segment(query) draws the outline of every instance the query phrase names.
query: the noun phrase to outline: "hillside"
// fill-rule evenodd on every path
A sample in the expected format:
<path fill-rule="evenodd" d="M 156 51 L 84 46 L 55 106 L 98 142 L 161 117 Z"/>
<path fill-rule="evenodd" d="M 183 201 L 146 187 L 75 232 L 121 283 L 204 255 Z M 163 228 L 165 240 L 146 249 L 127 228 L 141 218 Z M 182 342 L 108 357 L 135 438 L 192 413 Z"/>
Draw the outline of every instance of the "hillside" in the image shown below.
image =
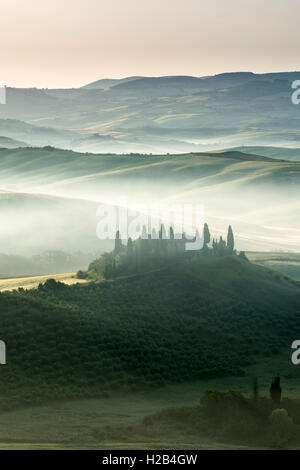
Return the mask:
<path fill-rule="evenodd" d="M 0 136 L 0 148 L 11 148 L 26 147 L 26 146 L 25 142 L 19 141 L 12 139 L 9 137 L 4 137 Z"/>
<path fill-rule="evenodd" d="M 5 277 L 32 274 L 45 274 L 53 272 L 53 267 L 48 270 L 49 264 L 46 258 L 43 264 L 37 258 L 33 264 L 28 260 L 22 263 L 22 259 L 2 259 L 1 254 L 23 256 L 40 255 L 44 252 L 55 251 L 75 252 L 82 251 L 86 253 L 102 251 L 111 247 L 111 242 L 100 240 L 96 237 L 95 230 L 96 220 L 95 216 L 97 203 L 93 201 L 87 201 L 76 198 L 60 197 L 48 195 L 19 192 L 15 191 L 18 182 L 16 177 L 11 177 L 7 186 L 11 191 L 0 191 L 0 214 L 2 227 L 0 231 L 0 259 L 2 261 L 0 269 L 0 277 Z M 66 263 L 62 271 L 78 269 L 89 261 L 76 261 L 73 265 Z M 33 191 L 33 181 L 38 181 L 32 172 L 29 179 Z M 58 272 L 61 269 L 56 261 L 54 272 Z M 26 168 L 26 161 L 21 164 Z M 27 271 L 23 267 L 27 263 Z M 38 162 L 36 169 L 41 166 Z M 28 161 L 27 171 L 30 165 Z"/>
<path fill-rule="evenodd" d="M 0 407 L 4 408 L 81 397 L 99 397 L 111 389 L 129 390 L 136 387 L 148 387 L 214 377 L 242 375 L 246 366 L 271 363 L 273 372 L 293 375 L 298 372 L 290 364 L 290 345 L 300 331 L 300 289 L 298 284 L 279 274 L 235 257 L 207 258 L 195 263 L 180 263 L 175 267 L 154 273 L 120 280 L 69 286 L 50 280 L 36 290 L 0 294 L 0 320 L 1 338 L 7 343 L 9 367 L 3 367 L 0 388 Z"/>
<path fill-rule="evenodd" d="M 58 188 L 65 184 L 69 189 L 75 186 L 84 186 L 88 183 L 90 190 L 101 181 L 102 189 L 114 182 L 121 181 L 127 192 L 132 185 L 133 178 L 138 182 L 152 186 L 154 180 L 159 179 L 160 184 L 169 183 L 165 189 L 169 191 L 171 182 L 180 182 L 184 190 L 184 185 L 192 184 L 207 188 L 211 185 L 223 185 L 227 183 L 234 187 L 245 186 L 250 187 L 256 184 L 268 184 L 269 186 L 277 184 L 298 186 L 300 171 L 300 162 L 291 162 L 238 151 L 228 151 L 193 153 L 174 155 L 154 155 L 132 154 L 128 155 L 79 153 L 48 147 L 38 148 L 0 149 L 0 174 L 2 178 L 2 188 L 13 183 L 13 179 L 18 183 L 39 187 L 41 178 L 47 178 L 45 188 L 53 184 Z"/>
<path fill-rule="evenodd" d="M 73 272 L 88 266 L 91 261 L 101 254 L 101 244 L 99 244 L 99 251 L 84 253 L 79 251 L 73 252 L 69 252 L 48 250 L 32 256 L 9 255 L 0 253 L 0 290 L 8 282 L 12 285 L 18 286 L 18 281 L 22 282 L 22 277 L 24 282 L 30 276 L 39 276 L 47 274 L 48 276 Z M 34 248 L 40 249 L 42 245 L 38 245 Z M 68 237 L 68 231 L 65 236 Z M 105 245 L 102 248 L 104 252 Z M 20 250 L 20 243 L 18 247 Z"/>
<path fill-rule="evenodd" d="M 49 145 L 83 151 L 91 151 L 97 153 L 111 152 L 168 153 L 210 151 L 228 147 L 251 146 L 299 147 L 300 140 L 299 127 L 299 108 L 291 103 L 291 83 L 299 78 L 299 72 L 259 74 L 245 73 L 228 73 L 205 77 L 181 76 L 141 77 L 129 77 L 122 79 L 100 79 L 81 88 L 59 89 L 27 89 L 7 88 L 7 105 L 0 108 L 0 135 L 33 145 Z M 114 140 L 108 141 L 99 139 L 90 141 L 87 137 L 92 135 L 109 136 Z M 23 121 L 23 127 L 17 125 L 15 121 Z M 26 135 L 30 125 L 32 131 Z M 4 120 L 13 120 L 14 124 L 8 122 Z"/>
<path fill-rule="evenodd" d="M 127 196 L 129 205 L 137 201 L 144 204 L 160 204 L 185 203 L 200 204 L 204 206 L 207 220 L 222 236 L 224 228 L 224 214 L 230 214 L 238 241 L 238 248 L 243 250 L 262 251 L 290 250 L 298 251 L 300 167 L 300 162 L 284 161 L 238 151 L 227 151 L 161 155 L 128 154 L 130 155 L 76 153 L 51 147 L 44 148 L 0 149 L 0 167 L 1 189 L 25 193 L 32 192 L 69 198 L 69 205 L 73 204 L 72 214 L 77 207 L 86 207 L 88 218 L 85 224 L 96 246 L 95 228 L 97 222 L 95 211 L 97 203 L 79 202 L 80 198 L 119 205 L 119 196 Z M 82 210 L 78 221 L 86 220 Z M 62 213 L 55 215 L 55 220 L 59 222 Z M 62 245 L 57 249 L 66 249 Z M 62 225 L 66 224 L 63 216 Z"/>
<path fill-rule="evenodd" d="M 238 151 L 249 154 L 258 155 L 264 156 L 270 158 L 282 160 L 296 161 L 300 161 L 300 148 L 286 148 L 282 147 L 262 146 L 243 146 L 232 149 L 234 151 Z"/>
<path fill-rule="evenodd" d="M 249 260 L 262 266 L 276 270 L 284 274 L 297 280 L 300 280 L 300 253 L 264 252 L 248 252 L 247 256 Z"/>
<path fill-rule="evenodd" d="M 142 77 L 136 77 L 132 76 L 134 77 L 129 77 L 122 79 L 101 79 L 83 86 L 82 88 L 89 89 L 98 89 L 107 90 L 113 87 L 122 83 L 126 83 L 126 82 L 138 80 L 144 78 Z"/>

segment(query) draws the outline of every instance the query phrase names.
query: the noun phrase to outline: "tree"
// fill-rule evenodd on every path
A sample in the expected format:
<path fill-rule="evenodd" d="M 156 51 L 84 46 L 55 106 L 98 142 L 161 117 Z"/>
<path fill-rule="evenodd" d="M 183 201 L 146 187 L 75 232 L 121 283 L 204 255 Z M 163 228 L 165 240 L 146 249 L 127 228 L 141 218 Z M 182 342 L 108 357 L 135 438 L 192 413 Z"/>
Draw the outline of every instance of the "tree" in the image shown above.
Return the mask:
<path fill-rule="evenodd" d="M 226 252 L 226 244 L 225 239 L 224 241 L 222 236 L 221 235 L 218 245 L 218 252 L 219 256 L 224 256 L 224 255 Z"/>
<path fill-rule="evenodd" d="M 230 253 L 233 253 L 234 249 L 234 238 L 233 231 L 231 225 L 229 225 L 227 237 L 227 246 Z"/>
<path fill-rule="evenodd" d="M 132 260 L 133 254 L 133 243 L 131 237 L 129 237 L 127 243 L 127 255 L 129 260 Z"/>
<path fill-rule="evenodd" d="M 166 244 L 167 237 L 166 230 L 164 224 L 161 224 L 161 228 L 159 232 L 159 246 L 160 256 L 162 256 L 164 257 L 167 251 L 167 242 Z"/>
<path fill-rule="evenodd" d="M 204 245 L 206 245 L 210 243 L 211 237 L 208 225 L 206 222 L 204 225 L 203 237 L 204 235 Z"/>
<path fill-rule="evenodd" d="M 249 261 L 244 251 L 240 251 L 239 256 L 240 258 L 244 260 L 249 262 Z"/>
<path fill-rule="evenodd" d="M 161 227 L 159 233 L 159 238 L 164 240 L 167 239 L 166 229 L 165 228 L 164 224 L 161 224 Z"/>
<path fill-rule="evenodd" d="M 270 389 L 270 397 L 275 404 L 278 405 L 280 404 L 281 398 L 281 394 L 282 390 L 280 384 L 280 378 L 279 376 L 275 376 L 273 380 Z"/>
<path fill-rule="evenodd" d="M 116 233 L 115 244 L 115 252 L 116 254 L 120 252 L 122 249 L 122 241 L 120 237 L 120 234 L 119 229 Z"/>

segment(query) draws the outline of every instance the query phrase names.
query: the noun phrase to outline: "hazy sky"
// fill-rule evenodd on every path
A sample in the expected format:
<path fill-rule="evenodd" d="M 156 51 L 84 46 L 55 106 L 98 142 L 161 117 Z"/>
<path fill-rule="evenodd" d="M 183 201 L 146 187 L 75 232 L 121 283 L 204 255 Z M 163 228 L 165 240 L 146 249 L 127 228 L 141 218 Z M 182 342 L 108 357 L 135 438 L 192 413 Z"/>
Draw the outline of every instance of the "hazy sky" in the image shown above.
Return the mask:
<path fill-rule="evenodd" d="M 1 25 L 0 30 L 0 81 L 12 86 L 63 87 L 76 87 L 101 78 L 141 75 L 151 76 L 176 74 L 202 76 L 228 71 L 252 71 L 257 72 L 299 70 L 300 0 L 0 0 Z"/>

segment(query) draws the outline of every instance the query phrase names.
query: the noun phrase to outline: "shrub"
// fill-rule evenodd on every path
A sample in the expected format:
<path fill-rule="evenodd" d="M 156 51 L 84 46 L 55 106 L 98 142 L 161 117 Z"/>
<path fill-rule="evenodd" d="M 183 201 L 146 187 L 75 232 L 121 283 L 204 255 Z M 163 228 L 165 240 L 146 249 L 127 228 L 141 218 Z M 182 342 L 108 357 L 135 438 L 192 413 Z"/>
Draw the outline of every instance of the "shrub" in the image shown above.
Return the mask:
<path fill-rule="evenodd" d="M 77 278 L 80 279 L 87 279 L 88 277 L 88 273 L 85 271 L 79 270 L 77 273 Z"/>
<path fill-rule="evenodd" d="M 205 415 L 210 418 L 218 421 L 234 417 L 234 415 L 239 414 L 243 409 L 247 408 L 247 399 L 242 395 L 240 391 L 232 390 L 221 391 L 213 390 L 207 390 L 201 400 L 201 403 L 204 414 Z"/>
<path fill-rule="evenodd" d="M 222 391 L 209 390 L 205 394 L 201 401 L 203 416 L 206 421 L 206 425 L 213 435 L 231 440 L 232 439 L 242 442 L 257 442 L 257 438 L 262 442 L 267 422 L 268 413 L 265 414 L 259 403 L 244 397 L 240 391 L 230 390 Z"/>
<path fill-rule="evenodd" d="M 286 446 L 293 436 L 295 432 L 295 426 L 292 418 L 290 417 L 285 409 L 274 409 L 269 417 L 269 421 L 271 426 L 271 430 L 270 442 L 273 446 L 278 447 L 282 447 Z"/>

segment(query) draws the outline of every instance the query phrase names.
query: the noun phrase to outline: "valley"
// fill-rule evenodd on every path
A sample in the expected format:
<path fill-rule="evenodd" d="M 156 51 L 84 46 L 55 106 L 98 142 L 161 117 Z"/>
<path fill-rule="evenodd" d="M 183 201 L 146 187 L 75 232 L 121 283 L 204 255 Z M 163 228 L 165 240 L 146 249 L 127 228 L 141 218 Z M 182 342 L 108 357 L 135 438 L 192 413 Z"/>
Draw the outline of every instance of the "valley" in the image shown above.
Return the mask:
<path fill-rule="evenodd" d="M 208 77 L 131 77 L 121 80 L 100 80 L 78 89 L 7 89 L 7 105 L 0 108 L 0 334 L 7 347 L 7 364 L 1 366 L 0 401 L 1 422 L 0 449 L 50 449 L 171 449 L 299 448 L 299 369 L 291 363 L 291 345 L 300 335 L 300 252 L 299 241 L 300 185 L 299 118 L 289 99 L 291 83 L 297 73 L 275 74 L 224 74 Z M 149 231 L 145 239 L 119 239 L 97 237 L 98 208 L 126 208 L 142 217 L 152 204 L 162 208 L 174 205 L 202 205 L 206 222 L 212 231 L 199 252 L 184 254 L 180 242 L 163 243 L 162 228 L 159 243 Z M 291 415 L 287 416 L 276 408 L 268 394 L 272 379 L 279 374 L 283 390 L 282 405 Z M 225 414 L 211 415 L 210 400 L 224 400 Z M 259 397 L 253 398 L 253 380 L 257 378 Z M 285 437 L 279 431 L 285 425 Z"/>

